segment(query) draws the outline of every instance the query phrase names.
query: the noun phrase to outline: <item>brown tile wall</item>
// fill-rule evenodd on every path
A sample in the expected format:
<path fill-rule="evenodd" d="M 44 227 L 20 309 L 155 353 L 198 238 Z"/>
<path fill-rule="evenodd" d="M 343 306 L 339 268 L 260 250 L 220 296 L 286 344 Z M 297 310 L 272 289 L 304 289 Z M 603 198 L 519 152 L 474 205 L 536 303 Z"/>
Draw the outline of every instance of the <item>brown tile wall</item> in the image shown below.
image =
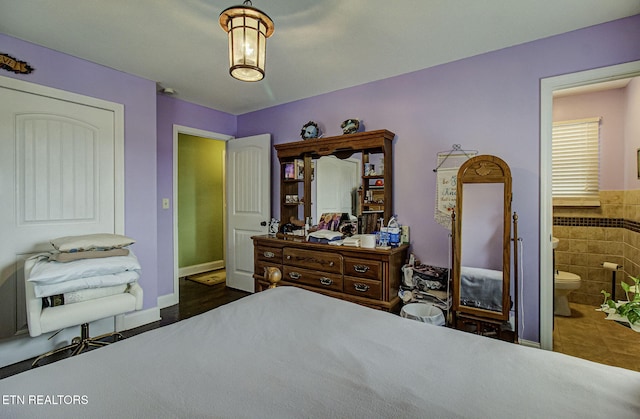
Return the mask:
<path fill-rule="evenodd" d="M 602 290 L 611 291 L 612 272 L 601 267 L 604 261 L 615 263 L 624 267 L 616 273 L 616 299 L 624 298 L 624 292 L 619 284 L 621 280 L 631 284 L 628 275 L 640 276 L 640 190 L 628 191 L 600 191 L 601 207 L 586 208 L 554 207 L 554 220 L 553 233 L 560 241 L 555 253 L 557 269 L 574 273 L 582 277 L 581 288 L 569 294 L 569 301 L 597 306 L 603 302 Z"/>
<path fill-rule="evenodd" d="M 625 219 L 625 228 L 623 241 L 624 245 L 625 270 L 628 275 L 640 276 L 640 190 L 632 190 L 630 191 L 625 191 L 625 197 L 623 214 Z"/>

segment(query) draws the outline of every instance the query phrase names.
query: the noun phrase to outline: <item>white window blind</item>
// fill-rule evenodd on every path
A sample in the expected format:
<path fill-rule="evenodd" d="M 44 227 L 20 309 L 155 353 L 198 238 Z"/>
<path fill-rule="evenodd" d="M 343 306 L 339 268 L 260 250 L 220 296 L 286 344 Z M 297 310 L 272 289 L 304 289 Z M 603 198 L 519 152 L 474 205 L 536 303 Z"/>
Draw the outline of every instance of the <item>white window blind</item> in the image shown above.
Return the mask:
<path fill-rule="evenodd" d="M 577 120 L 553 122 L 552 141 L 552 192 L 554 205 L 599 205 L 599 133 L 600 117 Z"/>

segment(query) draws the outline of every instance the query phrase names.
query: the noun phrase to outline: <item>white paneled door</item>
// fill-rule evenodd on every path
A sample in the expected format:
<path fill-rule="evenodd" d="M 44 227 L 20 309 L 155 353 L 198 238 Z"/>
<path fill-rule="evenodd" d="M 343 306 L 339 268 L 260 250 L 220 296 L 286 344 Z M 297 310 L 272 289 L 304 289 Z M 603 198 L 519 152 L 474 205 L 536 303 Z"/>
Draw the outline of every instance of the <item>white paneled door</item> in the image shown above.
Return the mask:
<path fill-rule="evenodd" d="M 245 291 L 254 292 L 254 281 L 253 276 L 254 268 L 252 236 L 256 235 L 267 234 L 271 207 L 271 178 L 270 174 L 271 150 L 271 143 L 269 133 L 250 137 L 228 140 L 227 145 L 227 168 L 226 172 L 227 182 L 227 241 L 226 264 L 227 286 Z"/>
<path fill-rule="evenodd" d="M 57 90 L 36 88 L 34 92 L 7 87 L 6 79 L 0 86 L 0 231 L 2 235 L 0 242 L 0 313 L 0 337 L 7 337 L 24 327 L 19 309 L 16 315 L 15 305 L 21 306 L 22 290 L 21 263 L 29 254 L 51 249 L 49 241 L 55 237 L 100 232 L 116 232 L 117 195 L 116 178 L 121 178 L 116 164 L 117 134 L 115 111 L 74 101 L 76 94 L 60 99 L 55 97 Z"/>

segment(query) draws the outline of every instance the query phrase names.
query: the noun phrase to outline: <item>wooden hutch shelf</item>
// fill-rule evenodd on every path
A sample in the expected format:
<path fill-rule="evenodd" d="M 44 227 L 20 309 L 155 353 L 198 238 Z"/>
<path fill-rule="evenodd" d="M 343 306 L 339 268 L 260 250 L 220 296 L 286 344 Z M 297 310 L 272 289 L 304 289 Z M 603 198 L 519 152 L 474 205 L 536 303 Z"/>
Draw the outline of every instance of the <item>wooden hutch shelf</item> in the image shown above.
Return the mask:
<path fill-rule="evenodd" d="M 371 131 L 274 145 L 280 162 L 280 191 L 281 223 L 287 223 L 291 217 L 302 220 L 311 216 L 311 183 L 313 179 L 313 160 L 325 156 L 332 155 L 342 159 L 348 158 L 357 153 L 361 153 L 361 179 L 358 193 L 359 197 L 358 215 L 367 214 L 375 214 L 387 222 L 393 214 L 393 157 L 392 144 L 395 134 L 387 130 Z M 371 157 L 376 155 L 383 163 L 374 176 L 365 172 L 365 167 L 369 162 Z M 293 200 L 300 205 L 292 204 Z"/>

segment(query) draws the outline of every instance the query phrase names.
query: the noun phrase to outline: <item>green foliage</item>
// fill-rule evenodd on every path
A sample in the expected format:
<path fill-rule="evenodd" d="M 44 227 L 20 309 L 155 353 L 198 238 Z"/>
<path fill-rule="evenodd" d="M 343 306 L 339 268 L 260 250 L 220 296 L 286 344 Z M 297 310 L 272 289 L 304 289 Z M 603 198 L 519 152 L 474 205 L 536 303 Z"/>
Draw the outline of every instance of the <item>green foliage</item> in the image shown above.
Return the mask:
<path fill-rule="evenodd" d="M 635 288 L 633 299 L 629 299 L 629 293 L 632 286 L 624 282 L 621 282 L 621 286 L 625 292 L 627 299 L 627 301 L 618 305 L 609 298 L 611 294 L 603 290 L 601 292 L 604 296 L 606 305 L 615 310 L 616 314 L 626 318 L 631 324 L 640 323 L 640 276 L 636 277 L 628 276 L 633 280 Z"/>

